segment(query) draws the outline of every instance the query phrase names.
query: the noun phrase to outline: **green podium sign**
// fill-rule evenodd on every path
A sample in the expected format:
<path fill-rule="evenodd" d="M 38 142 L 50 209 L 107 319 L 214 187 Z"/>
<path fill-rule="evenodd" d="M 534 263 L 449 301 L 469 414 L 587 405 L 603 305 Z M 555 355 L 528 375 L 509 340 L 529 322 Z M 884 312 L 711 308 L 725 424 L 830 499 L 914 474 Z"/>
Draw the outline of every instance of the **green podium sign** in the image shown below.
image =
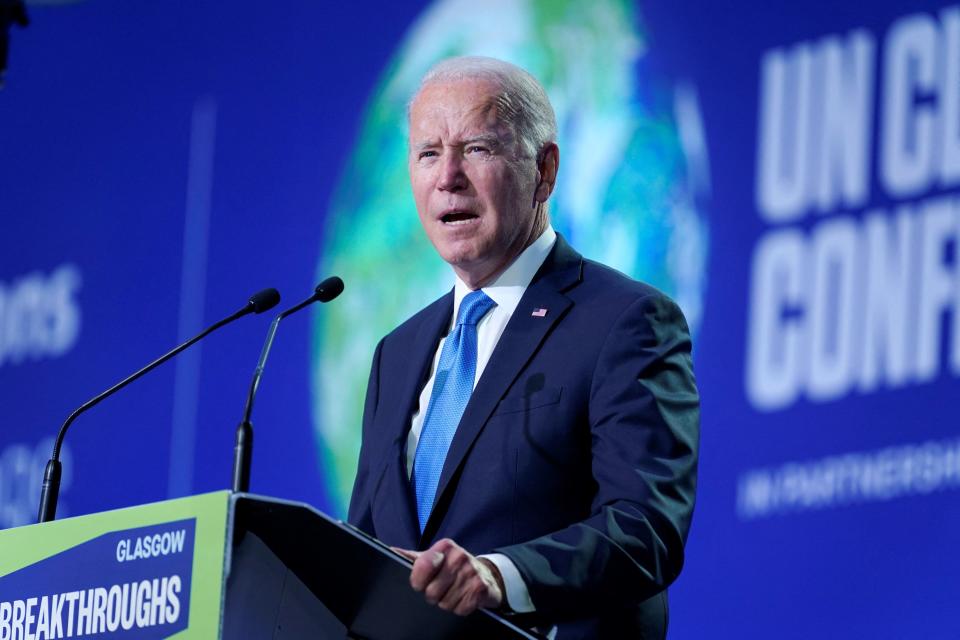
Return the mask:
<path fill-rule="evenodd" d="M 230 493 L 225 491 L 0 531 L 0 638 L 7 640 L 31 640 L 94 637 L 165 638 L 218 638 L 221 618 Z"/>
<path fill-rule="evenodd" d="M 0 640 L 49 640 L 68 638 L 204 639 L 313 638 L 344 640 L 430 640 L 446 638 L 494 640 L 535 637 L 489 611 L 481 611 L 463 619 L 432 606 L 408 586 L 410 563 L 378 541 L 303 504 L 225 491 L 0 531 Z"/>

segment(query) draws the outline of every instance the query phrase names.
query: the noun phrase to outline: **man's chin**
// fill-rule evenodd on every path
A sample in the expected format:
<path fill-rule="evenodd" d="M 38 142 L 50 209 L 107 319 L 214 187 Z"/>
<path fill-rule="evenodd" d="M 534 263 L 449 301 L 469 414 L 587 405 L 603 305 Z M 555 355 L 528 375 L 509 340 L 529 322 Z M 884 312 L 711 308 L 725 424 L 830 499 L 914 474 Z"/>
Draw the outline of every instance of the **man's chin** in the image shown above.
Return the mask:
<path fill-rule="evenodd" d="M 444 259 L 454 270 L 460 278 L 469 284 L 472 278 L 472 274 L 476 273 L 482 269 L 482 263 L 475 260 L 466 259 L 461 257 L 460 259 Z"/>
<path fill-rule="evenodd" d="M 485 281 L 489 279 L 490 261 L 482 258 L 474 254 L 451 254 L 447 256 L 442 256 L 447 263 L 452 267 L 459 278 L 466 284 L 472 288 L 479 288 Z"/>
<path fill-rule="evenodd" d="M 443 260 L 456 269 L 468 269 L 483 262 L 482 253 L 473 243 L 459 242 L 461 243 L 448 243 L 436 248 L 438 253 Z"/>

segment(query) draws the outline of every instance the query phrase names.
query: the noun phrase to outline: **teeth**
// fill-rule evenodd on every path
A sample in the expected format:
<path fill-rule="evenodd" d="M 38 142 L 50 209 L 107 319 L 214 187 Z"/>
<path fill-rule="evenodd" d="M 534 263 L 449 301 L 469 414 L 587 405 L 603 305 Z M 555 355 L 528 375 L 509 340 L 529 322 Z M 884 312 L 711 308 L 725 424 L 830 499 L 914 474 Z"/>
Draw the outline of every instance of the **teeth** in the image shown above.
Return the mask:
<path fill-rule="evenodd" d="M 465 224 L 477 218 L 477 216 L 468 212 L 453 212 L 444 215 L 441 219 L 441 223 L 448 225 L 456 225 Z"/>

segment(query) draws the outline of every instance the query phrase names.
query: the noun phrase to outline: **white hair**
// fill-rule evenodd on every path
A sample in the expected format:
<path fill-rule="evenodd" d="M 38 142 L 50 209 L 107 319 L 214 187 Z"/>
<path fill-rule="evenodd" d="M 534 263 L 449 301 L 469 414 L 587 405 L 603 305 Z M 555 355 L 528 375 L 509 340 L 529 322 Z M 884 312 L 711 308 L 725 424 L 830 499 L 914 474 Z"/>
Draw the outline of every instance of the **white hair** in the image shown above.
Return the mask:
<path fill-rule="evenodd" d="M 464 56 L 446 59 L 436 64 L 424 75 L 408 106 L 408 117 L 412 103 L 428 84 L 467 80 L 491 80 L 500 87 L 502 93 L 497 99 L 497 105 L 500 111 L 499 116 L 512 124 L 522 151 L 531 157 L 537 157 L 547 143 L 556 143 L 557 129 L 555 113 L 544 88 L 530 73 L 513 64 L 493 58 L 476 56 Z"/>

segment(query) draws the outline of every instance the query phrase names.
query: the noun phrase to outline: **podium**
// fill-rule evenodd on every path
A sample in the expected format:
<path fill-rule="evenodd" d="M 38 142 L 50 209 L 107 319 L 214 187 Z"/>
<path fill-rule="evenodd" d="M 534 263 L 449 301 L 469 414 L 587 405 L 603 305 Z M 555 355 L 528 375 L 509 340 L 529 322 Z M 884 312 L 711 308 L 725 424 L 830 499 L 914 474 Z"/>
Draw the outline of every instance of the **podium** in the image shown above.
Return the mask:
<path fill-rule="evenodd" d="M 0 640 L 72 638 L 283 639 L 306 638 L 354 640 L 531 639 L 538 637 L 485 609 L 463 618 L 429 605 L 408 584 L 411 563 L 371 537 L 304 504 L 224 491 L 0 531 Z"/>

